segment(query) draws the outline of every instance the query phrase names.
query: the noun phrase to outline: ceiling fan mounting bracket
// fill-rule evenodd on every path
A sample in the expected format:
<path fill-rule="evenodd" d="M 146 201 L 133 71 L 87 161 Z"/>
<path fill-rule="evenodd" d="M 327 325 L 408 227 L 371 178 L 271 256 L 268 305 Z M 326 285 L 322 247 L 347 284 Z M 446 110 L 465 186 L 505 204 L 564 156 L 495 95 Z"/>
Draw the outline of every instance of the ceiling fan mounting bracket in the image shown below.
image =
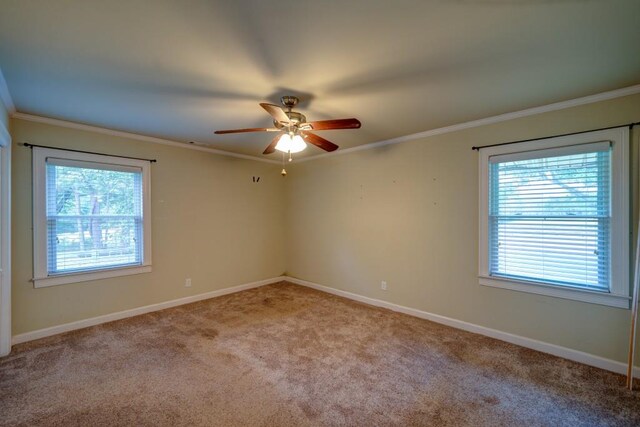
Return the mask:
<path fill-rule="evenodd" d="M 286 108 L 290 110 L 298 104 L 299 100 L 297 97 L 293 96 L 282 96 L 281 98 L 281 102 Z"/>

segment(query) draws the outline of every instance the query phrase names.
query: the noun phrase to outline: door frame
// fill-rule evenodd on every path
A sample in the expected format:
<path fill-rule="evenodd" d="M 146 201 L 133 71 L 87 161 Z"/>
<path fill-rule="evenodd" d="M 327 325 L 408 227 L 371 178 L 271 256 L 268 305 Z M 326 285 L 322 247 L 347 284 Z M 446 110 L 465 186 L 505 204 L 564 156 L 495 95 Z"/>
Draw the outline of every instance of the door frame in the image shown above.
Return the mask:
<path fill-rule="evenodd" d="M 3 123 L 0 123 L 0 357 L 8 355 L 11 350 L 12 331 L 11 326 L 11 152 L 12 148 L 11 137 L 8 130 Z"/>

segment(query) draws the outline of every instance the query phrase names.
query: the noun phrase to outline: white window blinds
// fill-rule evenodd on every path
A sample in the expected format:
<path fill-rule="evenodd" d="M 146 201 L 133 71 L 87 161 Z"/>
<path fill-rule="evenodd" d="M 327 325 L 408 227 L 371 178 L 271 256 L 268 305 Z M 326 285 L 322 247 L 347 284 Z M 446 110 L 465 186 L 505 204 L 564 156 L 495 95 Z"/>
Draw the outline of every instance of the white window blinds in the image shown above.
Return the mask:
<path fill-rule="evenodd" d="M 552 285 L 606 291 L 610 290 L 611 176 L 611 149 L 608 141 L 559 148 L 493 156 L 489 160 L 489 275 L 519 280 L 540 282 Z"/>
<path fill-rule="evenodd" d="M 126 266 L 141 265 L 144 259 L 142 172 L 140 168 L 81 161 L 51 158 L 46 159 L 46 223 L 47 245 L 47 271 L 49 275 Z"/>

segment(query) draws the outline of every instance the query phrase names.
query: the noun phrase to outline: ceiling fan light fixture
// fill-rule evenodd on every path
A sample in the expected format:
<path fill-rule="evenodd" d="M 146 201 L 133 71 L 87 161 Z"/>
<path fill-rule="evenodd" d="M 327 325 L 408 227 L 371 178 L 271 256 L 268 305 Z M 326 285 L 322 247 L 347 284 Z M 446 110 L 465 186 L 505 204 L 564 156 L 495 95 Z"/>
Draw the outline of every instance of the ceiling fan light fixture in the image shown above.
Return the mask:
<path fill-rule="evenodd" d="M 282 135 L 275 147 L 276 150 L 286 153 L 295 153 L 303 151 L 307 145 L 303 139 L 300 135 L 296 135 L 292 136 L 286 133 Z"/>
<path fill-rule="evenodd" d="M 227 134 L 257 132 L 282 132 L 283 135 L 277 133 L 263 152 L 266 156 L 277 150 L 285 154 L 289 152 L 289 161 L 293 161 L 291 154 L 303 151 L 309 143 L 327 152 L 332 152 L 339 148 L 337 145 L 310 131 L 317 131 L 347 129 L 357 129 L 361 127 L 360 121 L 355 118 L 323 120 L 308 122 L 302 113 L 291 110 L 299 101 L 295 96 L 282 96 L 281 101 L 282 106 L 268 103 L 260 103 L 261 107 L 272 117 L 274 126 L 270 128 L 255 128 L 216 130 L 215 134 Z"/>

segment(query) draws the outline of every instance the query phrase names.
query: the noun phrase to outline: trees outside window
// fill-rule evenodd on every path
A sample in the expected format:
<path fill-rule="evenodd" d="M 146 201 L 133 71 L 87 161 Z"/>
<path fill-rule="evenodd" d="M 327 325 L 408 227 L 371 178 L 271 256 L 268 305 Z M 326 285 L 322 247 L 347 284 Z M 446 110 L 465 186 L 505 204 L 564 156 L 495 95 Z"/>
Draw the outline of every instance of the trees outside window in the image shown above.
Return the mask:
<path fill-rule="evenodd" d="M 34 147 L 34 280 L 36 287 L 75 282 L 99 278 L 150 271 L 151 256 L 150 245 L 150 197 L 149 162 L 138 160 Z"/>
<path fill-rule="evenodd" d="M 629 132 L 627 127 L 514 144 L 487 147 L 480 150 L 479 163 L 480 176 L 479 279 L 481 285 L 620 307 L 628 307 L 630 283 L 629 268 Z"/>

